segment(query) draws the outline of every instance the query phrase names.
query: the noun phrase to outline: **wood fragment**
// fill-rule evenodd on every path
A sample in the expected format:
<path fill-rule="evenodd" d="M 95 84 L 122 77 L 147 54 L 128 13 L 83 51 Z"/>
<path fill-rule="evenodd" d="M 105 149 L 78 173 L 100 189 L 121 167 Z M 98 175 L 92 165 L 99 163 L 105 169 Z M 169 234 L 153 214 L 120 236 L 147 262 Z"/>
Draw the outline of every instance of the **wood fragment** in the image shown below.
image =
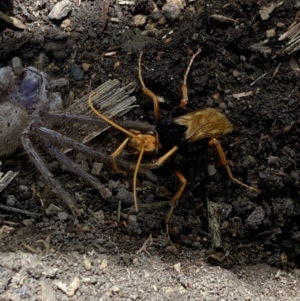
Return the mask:
<path fill-rule="evenodd" d="M 2 235 L 7 233 L 7 234 L 14 229 L 12 228 L 14 227 L 8 227 L 10 226 L 3 225 L 0 229 L 0 239 Z"/>
<path fill-rule="evenodd" d="M 265 73 L 260 76 L 249 85 L 252 86 L 256 83 L 261 79 L 267 75 L 267 73 Z"/>
<path fill-rule="evenodd" d="M 14 17 L 9 16 L 5 14 L 1 11 L 0 12 L 0 19 L 1 19 L 6 22 L 12 25 L 17 28 L 21 29 L 25 29 L 26 27 L 21 21 Z"/>
<path fill-rule="evenodd" d="M 120 81 L 115 79 L 113 80 L 109 80 L 90 92 L 93 93 L 92 100 L 96 108 L 98 109 L 109 118 L 113 118 L 121 116 L 131 110 L 133 104 L 137 99 L 133 96 L 129 96 L 134 90 L 133 84 L 131 83 L 126 86 L 122 87 Z M 79 115 L 94 116 L 94 114 L 91 110 L 88 105 L 88 98 L 90 94 L 90 93 L 77 100 L 69 107 L 65 110 L 70 113 L 78 114 Z M 110 126 L 106 125 L 103 129 L 96 126 L 87 125 L 85 130 L 81 123 L 79 133 L 86 133 L 80 137 L 76 136 L 75 139 L 85 144 L 108 129 Z M 70 147 L 64 151 L 64 153 L 71 151 Z"/>
<path fill-rule="evenodd" d="M 0 192 L 2 192 L 11 182 L 18 174 L 18 172 L 8 171 L 4 176 L 0 174 Z"/>
<path fill-rule="evenodd" d="M 143 252 L 144 252 L 148 255 L 150 256 L 149 251 L 148 253 L 147 248 L 151 246 L 153 243 L 153 239 L 151 233 L 146 241 L 145 241 L 140 249 L 136 251 L 136 255 L 138 255 Z"/>
<path fill-rule="evenodd" d="M 3 205 L 1 203 L 0 208 L 1 209 L 8 211 L 22 214 L 32 217 L 39 217 L 43 215 L 41 214 L 32 212 L 25 210 L 20 209 L 9 206 Z"/>
<path fill-rule="evenodd" d="M 237 23 L 238 21 L 234 19 L 221 15 L 217 14 L 214 14 L 209 17 L 216 20 L 218 20 L 219 22 L 226 23 Z"/>
<path fill-rule="evenodd" d="M 290 28 L 283 34 L 279 37 L 278 41 L 282 41 L 287 40 L 286 46 L 284 50 L 286 53 L 290 54 L 300 49 L 300 23 L 296 24 Z"/>
<path fill-rule="evenodd" d="M 232 96 L 237 99 L 244 97 L 250 96 L 253 95 L 253 91 L 249 91 L 247 92 L 236 93 L 232 95 Z"/>
<path fill-rule="evenodd" d="M 110 4 L 108 0 L 105 0 L 102 5 L 102 11 L 99 23 L 100 29 L 100 33 L 102 33 L 106 26 L 108 19 L 109 15 L 108 17 L 109 6 Z"/>
<path fill-rule="evenodd" d="M 135 1 L 131 0 L 119 0 L 116 2 L 120 5 L 135 5 L 136 4 Z"/>
<path fill-rule="evenodd" d="M 38 240 L 37 243 L 42 243 L 44 245 L 45 249 L 45 251 L 46 255 L 50 254 L 51 246 L 51 235 L 49 234 L 46 238 L 45 240 Z"/>

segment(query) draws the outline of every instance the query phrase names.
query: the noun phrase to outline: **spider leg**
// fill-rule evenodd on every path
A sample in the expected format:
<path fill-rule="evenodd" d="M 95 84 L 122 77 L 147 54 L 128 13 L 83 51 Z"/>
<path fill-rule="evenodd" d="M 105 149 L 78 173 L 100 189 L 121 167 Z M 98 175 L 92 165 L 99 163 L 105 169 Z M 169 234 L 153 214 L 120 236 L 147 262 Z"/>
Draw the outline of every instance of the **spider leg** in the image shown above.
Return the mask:
<path fill-rule="evenodd" d="M 58 132 L 43 127 L 33 126 L 32 131 L 39 136 L 43 138 L 47 138 L 52 141 L 65 145 L 83 153 L 90 157 L 99 159 L 107 165 L 111 165 L 113 164 L 111 156 L 102 153 L 98 151 L 96 151 L 89 147 L 71 138 L 67 137 L 63 135 Z M 157 181 L 157 177 L 147 169 L 139 169 L 139 173 L 143 175 L 147 178 L 152 181 Z M 118 164 L 124 169 L 134 171 L 135 169 L 135 165 L 125 162 L 121 160 L 118 160 Z"/>
<path fill-rule="evenodd" d="M 30 142 L 29 135 L 30 129 L 28 126 L 23 132 L 21 137 L 21 141 L 25 150 L 29 157 L 41 174 L 45 180 L 53 186 L 56 190 L 59 197 L 63 200 L 70 210 L 74 216 L 79 216 L 80 214 L 79 210 L 76 208 L 72 199 L 68 193 L 62 188 L 58 181 L 56 181 L 53 177 L 53 175 L 46 166 L 37 153 L 34 149 L 32 143 Z"/>
<path fill-rule="evenodd" d="M 171 201 L 171 206 L 169 211 L 167 215 L 165 223 L 166 223 L 166 230 L 167 236 L 170 242 L 171 242 L 169 235 L 169 223 L 173 214 L 174 210 L 177 205 L 180 198 L 187 184 L 187 180 L 179 170 L 175 170 L 175 173 L 181 183 L 181 186 L 177 192 L 173 197 Z"/>
<path fill-rule="evenodd" d="M 81 123 L 85 124 L 96 125 L 100 127 L 107 127 L 107 123 L 97 117 L 92 116 L 78 115 L 73 113 L 69 113 L 65 111 L 53 112 L 46 110 L 40 110 L 40 115 L 43 120 L 48 120 L 62 122 L 66 120 L 66 119 L 71 122 Z"/>
<path fill-rule="evenodd" d="M 44 110 L 40 112 L 42 119 L 49 119 L 52 121 L 64 121 L 66 120 L 85 124 L 96 125 L 102 128 L 107 128 L 107 123 L 101 119 L 97 117 L 91 116 L 79 115 L 63 111 L 59 112 L 51 112 Z M 155 126 L 152 125 L 144 122 L 126 120 L 126 121 L 122 120 L 118 120 L 117 123 L 122 127 L 126 129 L 137 129 L 143 132 L 150 131 L 155 131 Z"/>
<path fill-rule="evenodd" d="M 6 92 L 12 83 L 13 81 L 13 71 L 11 67 L 2 67 L 4 68 L 0 68 L 0 93 Z"/>
<path fill-rule="evenodd" d="M 209 145 L 212 145 L 216 147 L 220 160 L 221 164 L 225 167 L 227 172 L 230 179 L 231 180 L 237 184 L 247 188 L 248 189 L 258 193 L 261 191 L 251 186 L 245 184 L 239 180 L 235 178 L 232 174 L 231 170 L 229 166 L 224 152 L 220 143 L 216 138 L 212 138 L 209 142 Z"/>
<path fill-rule="evenodd" d="M 152 92 L 151 90 L 146 87 L 142 77 L 141 66 L 141 60 L 143 53 L 141 50 L 138 62 L 138 69 L 139 79 L 142 86 L 142 90 L 145 95 L 152 99 L 154 108 L 154 113 L 156 124 L 160 124 L 161 120 L 160 113 L 159 105 L 159 101 L 157 95 Z"/>
<path fill-rule="evenodd" d="M 186 71 L 184 75 L 182 87 L 181 86 L 182 94 L 182 99 L 181 99 L 179 107 L 185 107 L 187 105 L 188 99 L 187 79 L 188 74 L 195 58 L 200 52 L 201 54 L 201 48 L 199 48 L 195 54 L 194 53 L 190 61 Z"/>
<path fill-rule="evenodd" d="M 20 58 L 18 57 L 14 57 L 12 60 L 12 65 L 14 72 L 15 75 L 20 76 L 21 76 L 21 75 L 24 70 L 22 62 Z"/>
<path fill-rule="evenodd" d="M 99 191 L 102 197 L 105 199 L 109 198 L 111 195 L 110 191 L 106 189 L 104 185 L 100 182 L 96 178 L 84 171 L 81 167 L 76 164 L 69 158 L 61 152 L 49 142 L 42 138 L 41 141 L 43 146 L 46 150 L 48 152 L 53 156 L 60 162 L 66 166 L 69 171 L 75 174 L 76 174 L 84 179 Z"/>
<path fill-rule="evenodd" d="M 69 81 L 67 79 L 63 78 L 57 78 L 59 79 L 50 80 L 48 83 L 50 89 L 60 89 L 64 87 L 69 86 Z"/>

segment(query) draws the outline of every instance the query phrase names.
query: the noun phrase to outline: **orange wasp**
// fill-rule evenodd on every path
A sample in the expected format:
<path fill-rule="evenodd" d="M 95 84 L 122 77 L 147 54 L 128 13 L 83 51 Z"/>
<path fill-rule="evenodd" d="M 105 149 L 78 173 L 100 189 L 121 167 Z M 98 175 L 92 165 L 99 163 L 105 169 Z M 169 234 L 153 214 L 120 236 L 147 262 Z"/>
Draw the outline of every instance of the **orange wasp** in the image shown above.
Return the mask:
<path fill-rule="evenodd" d="M 205 138 L 209 138 L 209 145 L 215 147 L 218 153 L 221 163 L 225 168 L 230 179 L 237 184 L 245 187 L 255 192 L 260 192 L 257 188 L 245 184 L 233 176 L 224 152 L 218 139 L 217 138 L 232 131 L 233 127 L 229 120 L 217 110 L 213 108 L 208 108 L 202 109 L 174 118 L 171 123 L 167 123 L 161 122 L 158 96 L 146 87 L 142 77 L 141 66 L 142 52 L 140 52 L 138 63 L 139 80 L 142 86 L 143 93 L 152 99 L 154 108 L 154 114 L 157 125 L 156 129 L 137 129 L 127 129 L 106 117 L 95 108 L 92 101 L 92 94 L 89 98 L 89 104 L 92 110 L 102 119 L 110 125 L 126 134 L 127 138 L 123 142 L 112 155 L 114 168 L 117 172 L 122 173 L 117 164 L 117 158 L 127 145 L 138 157 L 133 178 L 133 188 L 135 209 L 138 213 L 138 201 L 136 188 L 137 186 L 137 175 L 143 157 L 145 153 L 155 156 L 162 146 L 168 146 L 169 150 L 163 156 L 159 157 L 155 163 L 143 164 L 143 166 L 147 166 L 151 168 L 156 168 L 162 165 L 168 159 L 177 152 L 181 143 L 184 142 L 192 143 Z M 171 201 L 171 208 L 166 218 L 167 232 L 169 222 L 173 212 L 187 184 L 187 181 L 180 171 L 176 170 L 175 173 L 181 183 L 181 187 L 173 197 Z M 201 49 L 199 49 L 192 57 L 183 78 L 182 91 L 182 98 L 178 107 L 186 107 L 188 100 L 187 77 L 193 62 L 196 56 L 201 53 Z"/>

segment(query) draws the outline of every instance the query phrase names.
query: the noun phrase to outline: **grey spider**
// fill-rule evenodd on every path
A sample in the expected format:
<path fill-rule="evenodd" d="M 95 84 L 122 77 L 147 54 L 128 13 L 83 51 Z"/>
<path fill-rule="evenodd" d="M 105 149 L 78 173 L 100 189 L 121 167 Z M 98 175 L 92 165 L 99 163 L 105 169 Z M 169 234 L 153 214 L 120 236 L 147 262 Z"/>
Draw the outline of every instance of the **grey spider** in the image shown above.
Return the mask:
<path fill-rule="evenodd" d="M 103 198 L 107 199 L 111 194 L 98 179 L 89 174 L 76 164 L 54 144 L 63 145 L 83 153 L 91 157 L 96 158 L 111 164 L 111 159 L 110 157 L 79 142 L 47 127 L 49 121 L 63 122 L 67 119 L 71 122 L 75 122 L 82 123 L 104 127 L 105 123 L 97 118 L 88 116 L 81 116 L 62 111 L 62 100 L 60 94 L 56 92 L 48 92 L 60 86 L 64 85 L 68 82 L 63 79 L 58 79 L 50 81 L 47 74 L 39 71 L 33 67 L 23 68 L 20 58 L 13 58 L 12 63 L 12 67 L 5 67 L 0 69 L 0 157 L 13 153 L 18 147 L 22 146 L 29 157 L 44 178 L 56 191 L 61 200 L 68 206 L 74 216 L 81 214 L 75 205 L 71 196 L 54 177 L 33 146 L 32 140 L 39 143 L 46 151 L 66 166 L 68 170 L 80 176 L 98 190 Z M 119 162 L 126 169 L 132 169 L 135 167 L 125 162 Z"/>

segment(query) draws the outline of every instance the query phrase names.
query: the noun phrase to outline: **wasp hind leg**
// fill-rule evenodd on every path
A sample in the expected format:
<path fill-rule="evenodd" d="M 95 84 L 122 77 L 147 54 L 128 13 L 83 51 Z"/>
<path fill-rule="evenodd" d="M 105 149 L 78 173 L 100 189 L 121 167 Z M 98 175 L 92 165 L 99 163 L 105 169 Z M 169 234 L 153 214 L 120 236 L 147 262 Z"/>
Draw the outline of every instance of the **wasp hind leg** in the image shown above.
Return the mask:
<path fill-rule="evenodd" d="M 221 164 L 225 167 L 228 175 L 230 179 L 231 180 L 237 184 L 247 188 L 248 189 L 255 192 L 259 193 L 261 191 L 257 189 L 244 183 L 237 179 L 233 176 L 224 152 L 220 143 L 216 138 L 212 138 L 209 142 L 209 145 L 214 146 L 216 147 L 220 160 Z"/>
<path fill-rule="evenodd" d="M 175 207 L 176 207 L 181 196 L 186 187 L 187 183 L 187 180 L 179 170 L 175 170 L 175 173 L 181 183 L 181 186 L 177 192 L 173 197 L 171 201 L 171 206 L 169 211 L 167 215 L 165 220 L 166 228 L 166 233 L 169 241 L 171 244 L 171 241 L 169 233 L 169 224 L 173 214 Z"/>

